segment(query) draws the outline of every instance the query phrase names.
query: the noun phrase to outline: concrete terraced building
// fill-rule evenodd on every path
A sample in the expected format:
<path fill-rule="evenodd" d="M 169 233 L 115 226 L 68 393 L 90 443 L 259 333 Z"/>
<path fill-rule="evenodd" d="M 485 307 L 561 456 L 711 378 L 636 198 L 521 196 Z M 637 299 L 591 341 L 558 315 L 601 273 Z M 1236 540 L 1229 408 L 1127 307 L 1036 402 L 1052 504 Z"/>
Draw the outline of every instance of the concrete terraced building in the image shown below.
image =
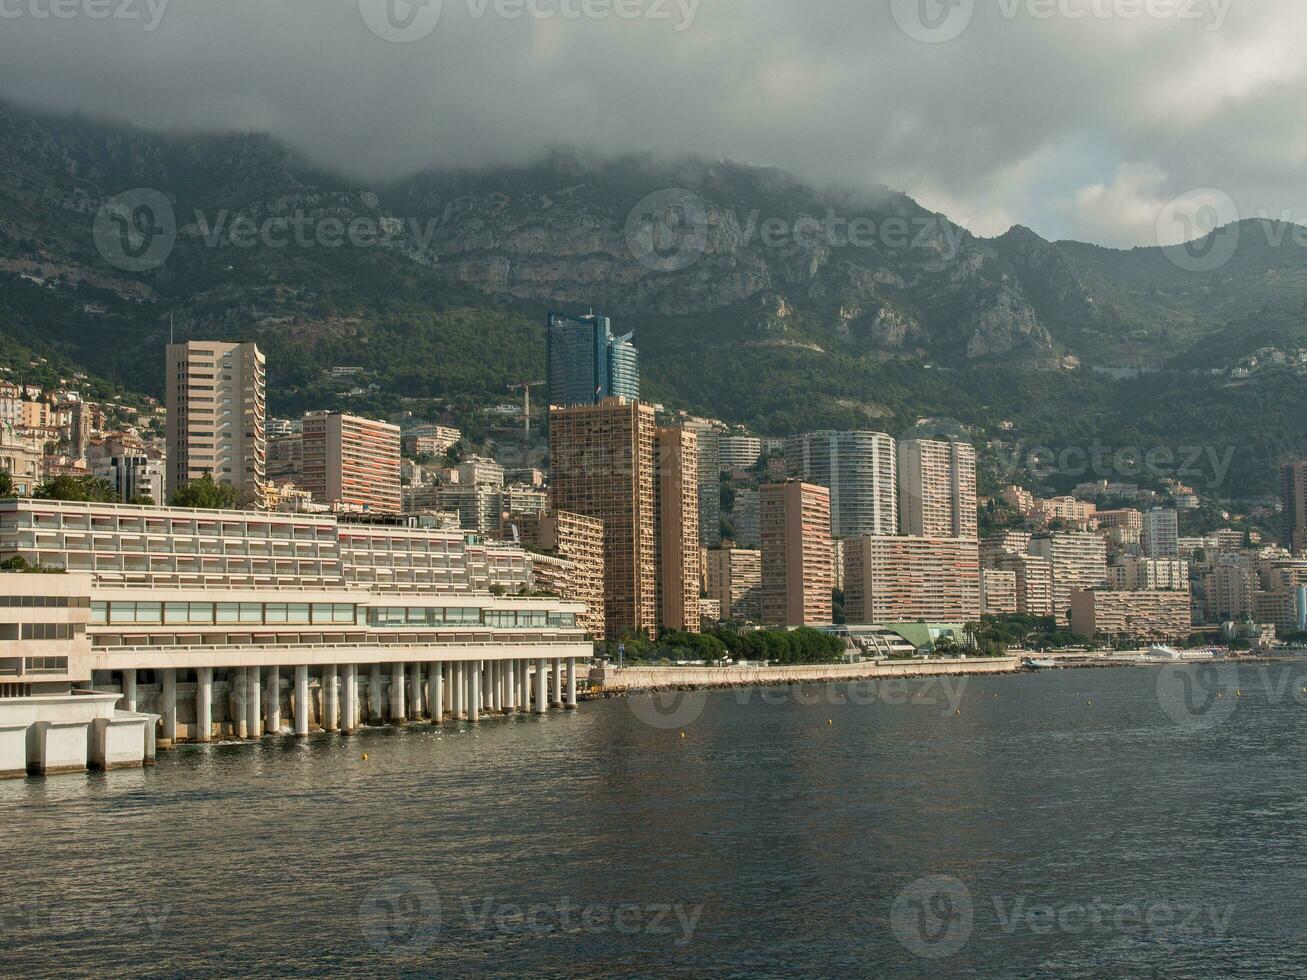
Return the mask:
<path fill-rule="evenodd" d="M 1068 626 L 1072 591 L 1104 588 L 1107 584 L 1106 544 L 1099 534 L 1086 532 L 1059 532 L 1033 538 L 1029 547 L 1030 553 L 1051 562 L 1053 611 L 1059 625 Z"/>
<path fill-rule="evenodd" d="M 577 622 L 597 640 L 605 639 L 604 556 L 604 530 L 602 521 L 565 511 L 547 512 L 509 515 L 508 524 L 516 529 L 524 546 L 552 557 L 557 564 L 548 565 L 542 578 L 538 564 L 535 569 L 537 588 L 554 587 L 563 598 L 585 603 L 586 611 Z M 541 556 L 533 554 L 533 566 Z"/>
<path fill-rule="evenodd" d="M 719 602 L 720 619 L 757 623 L 761 621 L 762 555 L 761 550 L 730 548 L 707 551 L 707 592 L 709 597 Z"/>
<path fill-rule="evenodd" d="M 697 633 L 701 627 L 700 603 L 702 574 L 700 533 L 698 437 L 694 431 L 682 427 L 659 429 L 655 437 L 654 470 L 656 506 L 655 523 L 656 598 L 660 628 Z"/>
<path fill-rule="evenodd" d="M 259 737 L 282 732 L 351 731 L 363 724 L 455 717 L 478 721 L 484 713 L 547 708 L 575 700 L 576 661 L 591 656 L 591 645 L 579 623 L 586 606 L 563 599 L 518 597 L 534 581 L 530 556 L 516 548 L 470 543 L 461 532 L 348 522 L 332 517 L 30 500 L 0 501 L 0 556 L 69 571 L 68 575 L 13 575 L 4 590 L 11 599 L 33 589 L 40 601 L 19 606 L 24 617 L 0 644 L 0 771 L 53 771 L 143 764 L 152 758 L 154 742 Z"/>
<path fill-rule="evenodd" d="M 1192 621 L 1189 590 L 1113 591 L 1095 590 L 1073 590 L 1071 597 L 1071 613 L 1070 626 L 1073 633 L 1090 638 L 1101 636 L 1164 641 L 1178 640 L 1190 635 Z"/>

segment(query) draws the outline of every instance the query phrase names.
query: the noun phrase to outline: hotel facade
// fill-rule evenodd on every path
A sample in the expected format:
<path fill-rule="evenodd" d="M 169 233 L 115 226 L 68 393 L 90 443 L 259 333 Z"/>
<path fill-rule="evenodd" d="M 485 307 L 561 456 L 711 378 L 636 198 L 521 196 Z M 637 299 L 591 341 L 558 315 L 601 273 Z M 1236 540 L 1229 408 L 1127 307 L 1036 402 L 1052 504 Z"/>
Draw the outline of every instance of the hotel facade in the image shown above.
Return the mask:
<path fill-rule="evenodd" d="M 30 500 L 0 500 L 0 559 L 15 558 L 67 574 L 12 574 L 5 582 L 0 632 L 0 772 L 48 772 L 149 763 L 157 735 L 160 744 L 285 733 L 350 732 L 363 725 L 453 718 L 476 722 L 484 715 L 576 705 L 576 661 L 590 659 L 592 644 L 578 622 L 586 606 L 557 598 L 525 598 L 534 583 L 531 557 L 519 548 L 478 543 L 457 531 L 349 522 L 332 517 Z"/>

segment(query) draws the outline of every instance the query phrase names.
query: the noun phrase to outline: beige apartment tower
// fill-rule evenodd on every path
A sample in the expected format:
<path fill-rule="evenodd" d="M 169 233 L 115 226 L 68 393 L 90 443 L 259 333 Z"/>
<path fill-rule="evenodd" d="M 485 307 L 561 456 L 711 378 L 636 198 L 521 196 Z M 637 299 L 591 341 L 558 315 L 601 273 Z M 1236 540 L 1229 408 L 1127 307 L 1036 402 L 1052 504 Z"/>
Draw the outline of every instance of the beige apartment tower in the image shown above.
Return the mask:
<path fill-rule="evenodd" d="M 312 412 L 304 416 L 302 442 L 302 486 L 312 494 L 315 501 L 349 510 L 396 514 L 402 512 L 402 496 L 400 486 L 400 428 L 395 425 L 343 414 Z"/>
<path fill-rule="evenodd" d="M 613 396 L 598 404 L 550 408 L 551 508 L 573 512 L 604 522 L 605 632 L 609 641 L 639 633 L 654 635 L 657 630 L 654 451 L 656 426 L 653 406 Z"/>
<path fill-rule="evenodd" d="M 701 566 L 698 437 L 694 431 L 680 427 L 659 429 L 655 436 L 656 540 L 656 591 L 660 626 L 665 629 L 697 633 L 701 628 L 700 602 Z"/>
<path fill-rule="evenodd" d="M 833 616 L 832 592 L 834 583 L 830 490 L 824 487 L 796 481 L 763 486 L 760 491 L 760 523 L 762 542 L 762 617 L 764 625 L 775 627 L 799 627 L 831 624 Z"/>
<path fill-rule="evenodd" d="M 845 609 L 848 622 L 863 625 L 894 623 L 964 624 L 981 618 L 981 592 L 978 542 L 974 539 L 873 536 L 865 536 L 845 541 Z"/>
<path fill-rule="evenodd" d="M 191 341 L 166 347 L 166 428 L 167 450 L 166 491 L 169 498 L 184 484 L 210 473 L 215 481 L 246 491 L 256 491 L 264 483 L 266 471 L 265 402 L 265 359 L 255 344 Z"/>
<path fill-rule="evenodd" d="M 971 445 L 954 441 L 920 440 L 905 440 L 898 443 L 898 470 L 900 528 L 902 535 L 915 537 L 975 539 L 978 535 L 977 518 L 976 455 Z"/>
<path fill-rule="evenodd" d="M 747 549 L 723 548 L 707 551 L 707 591 L 710 598 L 720 601 L 720 619 L 728 621 L 761 622 L 762 551 Z"/>

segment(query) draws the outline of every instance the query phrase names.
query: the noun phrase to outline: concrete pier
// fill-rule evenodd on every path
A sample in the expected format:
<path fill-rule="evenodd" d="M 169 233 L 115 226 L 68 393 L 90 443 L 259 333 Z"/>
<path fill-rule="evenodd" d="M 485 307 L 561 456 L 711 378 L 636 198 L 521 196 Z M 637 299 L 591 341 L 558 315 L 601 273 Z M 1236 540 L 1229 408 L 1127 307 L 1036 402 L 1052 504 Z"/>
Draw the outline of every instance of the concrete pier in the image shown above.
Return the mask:
<path fill-rule="evenodd" d="M 177 737 L 177 673 L 175 668 L 165 668 L 162 672 L 161 710 L 162 730 L 160 739 L 165 745 L 170 747 L 176 743 Z"/>
<path fill-rule="evenodd" d="M 562 660 L 555 657 L 552 661 L 552 706 L 558 708 L 562 708 L 564 703 L 563 687 Z"/>
<path fill-rule="evenodd" d="M 212 738 L 213 671 L 212 667 L 201 667 L 196 670 L 197 677 L 196 694 L 196 726 L 195 741 L 202 743 L 209 743 Z"/>
<path fill-rule="evenodd" d="M 408 684 L 409 706 L 407 717 L 416 722 L 421 721 L 423 714 L 422 679 L 422 667 L 420 662 L 414 662 L 411 666 Z"/>
<path fill-rule="evenodd" d="M 87 761 L 89 768 L 100 771 L 108 771 L 127 768 L 142 768 L 146 763 L 145 729 L 151 722 L 149 716 L 132 713 L 119 712 L 112 718 L 97 718 L 91 722 L 88 731 Z"/>
<path fill-rule="evenodd" d="M 431 720 L 433 725 L 439 725 L 443 722 L 444 704 L 444 665 L 434 662 L 429 669 L 429 700 L 431 707 Z"/>
<path fill-rule="evenodd" d="M 269 667 L 266 682 L 265 698 L 266 706 L 266 734 L 275 736 L 280 734 L 281 726 L 280 681 L 281 676 L 280 667 Z"/>
<path fill-rule="evenodd" d="M 359 726 L 359 707 L 358 668 L 356 664 L 346 664 L 342 669 L 343 685 L 341 719 L 341 730 L 348 735 L 356 732 Z"/>
<path fill-rule="evenodd" d="M 340 709 L 339 704 L 339 678 L 337 666 L 333 664 L 322 667 L 322 689 L 323 711 L 322 726 L 326 731 L 334 732 L 339 730 Z"/>
<path fill-rule="evenodd" d="M 307 737 L 309 733 L 309 669 L 307 665 L 300 665 L 295 667 L 294 702 L 293 707 L 295 736 L 300 737 Z"/>
<path fill-rule="evenodd" d="M 480 662 L 475 661 L 467 663 L 466 673 L 467 691 L 467 720 L 472 723 L 480 722 L 481 704 L 481 696 L 480 685 L 481 675 Z"/>
<path fill-rule="evenodd" d="M 567 684 L 566 707 L 570 710 L 574 710 L 578 708 L 577 682 L 576 658 L 567 658 Z"/>
<path fill-rule="evenodd" d="M 376 663 L 371 666 L 369 677 L 368 712 L 368 723 L 377 727 L 384 722 L 383 703 L 383 675 L 381 663 Z"/>
<path fill-rule="evenodd" d="M 70 722 L 38 721 L 27 730 L 28 758 L 28 771 L 35 775 L 47 775 L 72 772 L 85 772 L 88 766 L 89 721 Z"/>
<path fill-rule="evenodd" d="M 247 720 L 247 728 L 251 739 L 256 741 L 262 738 L 264 734 L 264 724 L 262 708 L 261 687 L 261 669 L 257 667 L 247 668 L 246 679 L 247 700 L 246 704 Z"/>
<path fill-rule="evenodd" d="M 392 665 L 392 677 L 390 695 L 390 702 L 391 724 L 397 726 L 406 724 L 405 691 L 405 665 L 401 662 L 397 662 Z"/>
<path fill-rule="evenodd" d="M 536 664 L 535 713 L 542 715 L 548 712 L 548 661 L 541 657 Z"/>
<path fill-rule="evenodd" d="M 504 705 L 505 713 L 513 713 L 516 709 L 516 661 L 508 661 L 503 664 L 505 691 L 505 700 Z"/>
<path fill-rule="evenodd" d="M 130 669 L 122 672 L 122 683 L 123 699 L 121 703 L 121 710 L 132 713 L 137 712 L 138 697 L 137 682 L 138 678 L 136 669 Z"/>

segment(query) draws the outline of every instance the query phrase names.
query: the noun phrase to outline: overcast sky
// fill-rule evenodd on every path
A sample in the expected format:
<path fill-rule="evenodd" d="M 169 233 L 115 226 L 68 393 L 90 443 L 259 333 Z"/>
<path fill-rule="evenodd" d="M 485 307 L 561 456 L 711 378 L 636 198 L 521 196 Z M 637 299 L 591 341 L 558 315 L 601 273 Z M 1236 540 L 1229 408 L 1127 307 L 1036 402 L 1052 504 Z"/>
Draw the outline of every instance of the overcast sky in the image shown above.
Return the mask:
<path fill-rule="evenodd" d="M 1168 201 L 1199 188 L 1184 200 L 1242 214 L 1307 215 L 1306 4 L 1303 0 L 945 0 L 795 0 L 463 0 L 428 0 L 425 8 L 383 0 L 0 0 L 0 97 L 25 106 L 81 111 L 159 129 L 194 128 L 270 131 L 327 166 L 369 179 L 401 176 L 427 167 L 525 161 L 550 145 L 695 154 L 782 167 L 814 181 L 890 185 L 985 236 L 1022 222 L 1048 238 L 1073 238 L 1120 246 L 1155 243 Z"/>

